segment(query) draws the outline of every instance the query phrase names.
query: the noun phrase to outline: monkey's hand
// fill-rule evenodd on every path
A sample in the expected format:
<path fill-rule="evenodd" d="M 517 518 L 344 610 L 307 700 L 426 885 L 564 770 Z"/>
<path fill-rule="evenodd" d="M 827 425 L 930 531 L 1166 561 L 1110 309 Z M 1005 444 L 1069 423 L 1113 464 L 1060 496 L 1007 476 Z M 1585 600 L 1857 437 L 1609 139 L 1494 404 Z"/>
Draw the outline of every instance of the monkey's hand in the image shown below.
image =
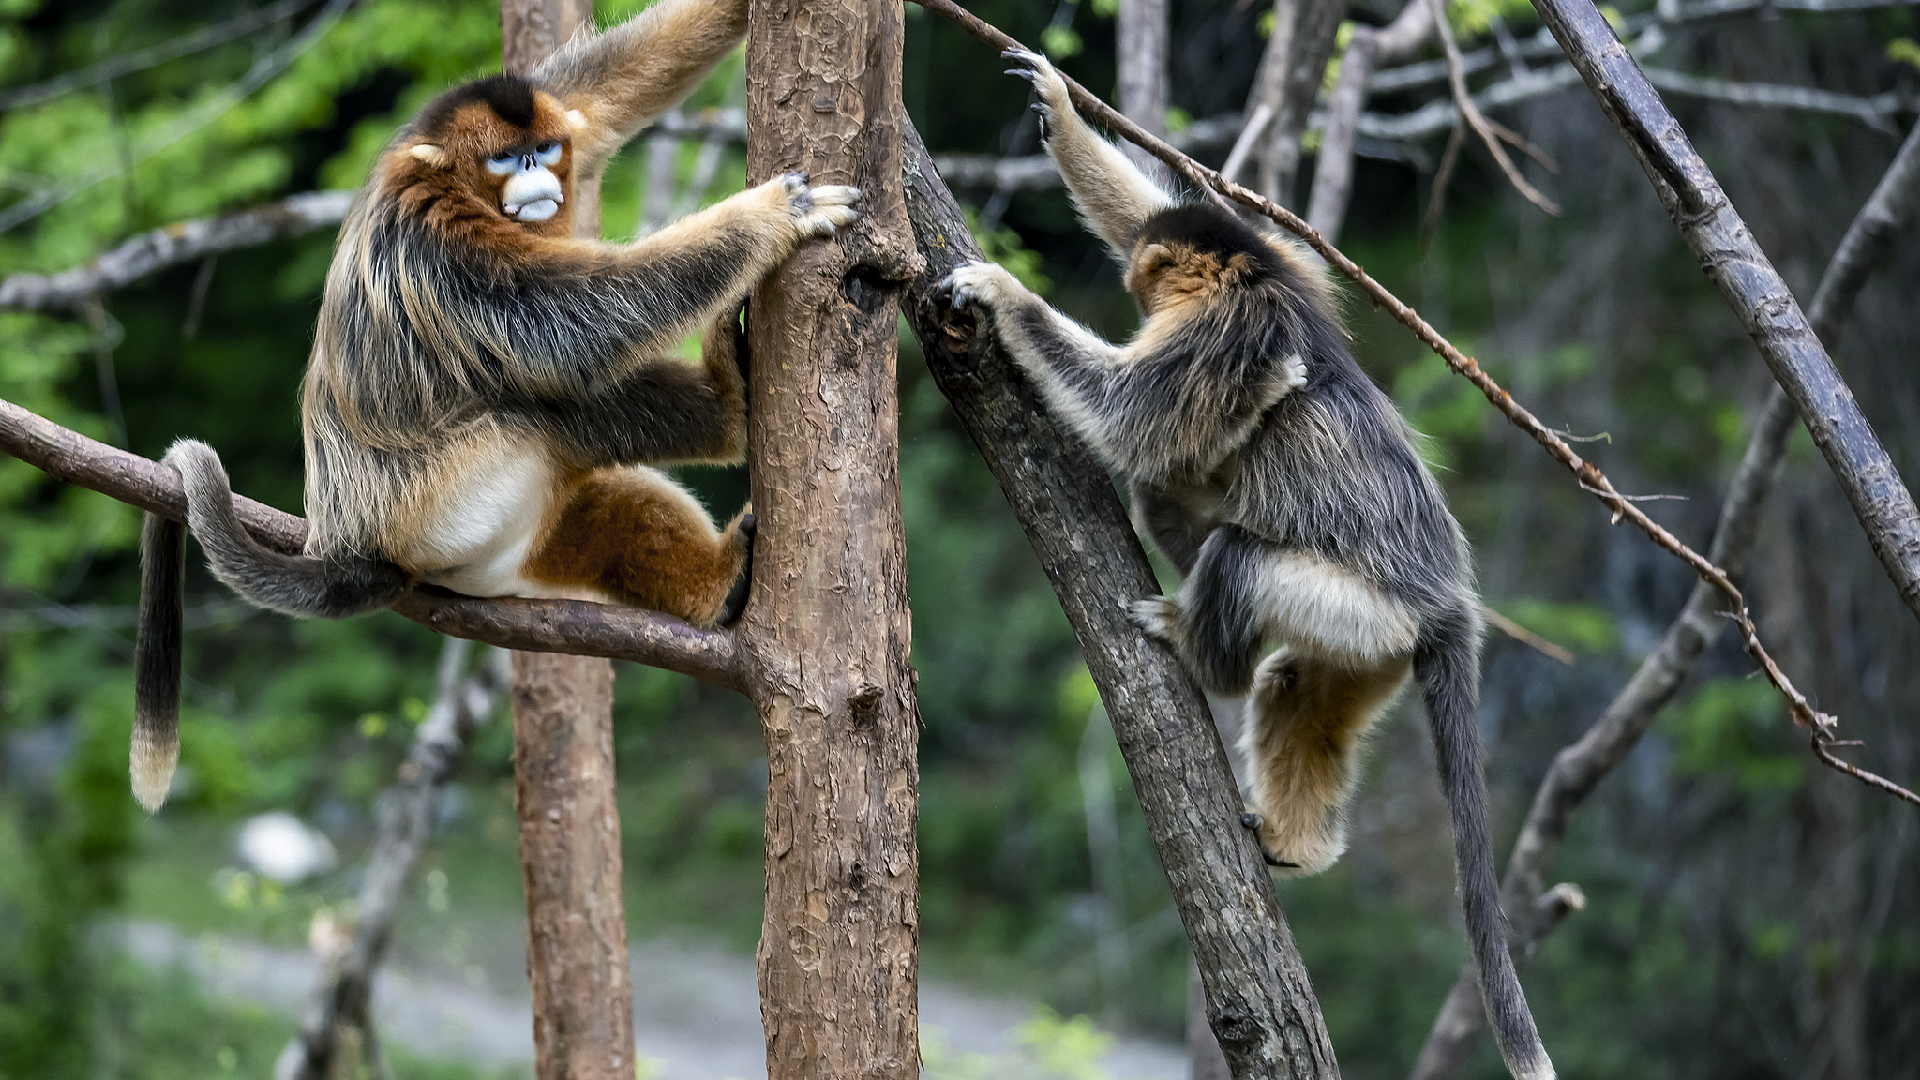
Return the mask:
<path fill-rule="evenodd" d="M 833 236 L 836 230 L 853 224 L 861 216 L 857 206 L 862 196 L 860 189 L 846 186 L 809 186 L 807 173 L 793 172 L 776 177 L 765 185 L 781 197 L 798 234 L 803 237 L 826 238 Z"/>
<path fill-rule="evenodd" d="M 1288 394 L 1305 386 L 1308 380 L 1305 361 L 1300 354 L 1294 353 L 1286 357 L 1281 365 L 1280 380 L 1281 396 Z"/>
<path fill-rule="evenodd" d="M 961 266 L 952 271 L 936 288 L 936 296 L 947 297 L 951 306 L 957 310 L 976 307 L 990 313 L 1006 300 L 1022 292 L 1023 288 L 1010 272 L 1000 265 L 989 262 L 977 262 Z"/>
<path fill-rule="evenodd" d="M 1070 93 L 1064 79 L 1044 56 L 1021 49 L 1008 49 L 1001 56 L 1017 66 L 1007 69 L 1007 73 L 1027 80 L 1032 84 L 1038 99 L 1031 108 L 1040 116 L 1043 140 L 1051 138 L 1055 116 L 1072 112 Z"/>
<path fill-rule="evenodd" d="M 1179 630 L 1182 620 L 1182 612 L 1177 600 L 1172 597 L 1158 596 L 1135 601 L 1127 606 L 1130 620 L 1149 636 L 1177 647 L 1181 637 Z"/>

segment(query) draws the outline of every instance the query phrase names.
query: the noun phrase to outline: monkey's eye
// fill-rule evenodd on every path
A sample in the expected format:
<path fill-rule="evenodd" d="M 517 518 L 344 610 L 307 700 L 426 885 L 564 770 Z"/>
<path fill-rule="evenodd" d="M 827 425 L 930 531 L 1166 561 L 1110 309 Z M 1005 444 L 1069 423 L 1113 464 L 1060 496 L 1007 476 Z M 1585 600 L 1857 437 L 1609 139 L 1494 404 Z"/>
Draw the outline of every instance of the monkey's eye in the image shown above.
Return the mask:
<path fill-rule="evenodd" d="M 520 155 L 510 150 L 498 153 L 489 157 L 486 162 L 486 167 L 489 172 L 495 175 L 506 175 L 519 171 Z"/>
<path fill-rule="evenodd" d="M 540 143 L 535 149 L 534 155 L 537 161 L 542 165 L 550 167 L 556 165 L 560 159 L 562 152 L 562 148 L 559 142 L 550 140 Z"/>

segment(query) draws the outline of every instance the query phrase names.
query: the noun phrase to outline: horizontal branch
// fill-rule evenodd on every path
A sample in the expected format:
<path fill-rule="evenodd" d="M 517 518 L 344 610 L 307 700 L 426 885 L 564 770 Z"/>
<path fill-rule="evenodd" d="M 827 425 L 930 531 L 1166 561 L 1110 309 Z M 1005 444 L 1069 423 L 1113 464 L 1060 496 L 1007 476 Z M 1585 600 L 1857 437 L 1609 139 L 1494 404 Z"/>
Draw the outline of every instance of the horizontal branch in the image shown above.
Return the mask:
<path fill-rule="evenodd" d="M 741 676 L 733 634 L 701 630 L 659 612 L 570 600 L 476 599 L 418 587 L 393 604 L 393 610 L 436 631 L 510 649 L 622 659 L 679 672 L 731 689 L 740 689 Z M 0 450 L 57 478 L 176 521 L 185 520 L 186 502 L 179 475 L 163 464 L 93 440 L 4 400 L 0 400 Z M 308 532 L 305 520 L 236 494 L 233 506 L 242 525 L 262 544 L 286 554 L 302 553 Z"/>
<path fill-rule="evenodd" d="M 322 190 L 301 194 L 240 212 L 161 227 L 139 235 L 100 256 L 87 266 L 52 275 L 14 274 L 0 281 L 0 308 L 45 309 L 75 307 L 100 294 L 122 288 L 155 271 L 232 250 L 254 246 L 336 225 L 344 218 L 357 192 L 350 190 Z"/>

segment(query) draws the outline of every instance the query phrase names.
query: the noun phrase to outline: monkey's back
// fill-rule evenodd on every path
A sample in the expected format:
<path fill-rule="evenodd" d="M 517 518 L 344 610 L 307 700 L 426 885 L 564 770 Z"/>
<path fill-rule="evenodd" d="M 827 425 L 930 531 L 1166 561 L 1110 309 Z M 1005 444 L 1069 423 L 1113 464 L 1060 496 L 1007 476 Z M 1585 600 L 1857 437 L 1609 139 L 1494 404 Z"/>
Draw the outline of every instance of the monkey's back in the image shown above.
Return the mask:
<path fill-rule="evenodd" d="M 1351 568 L 1422 613 L 1452 606 L 1472 593 L 1471 568 L 1464 538 L 1437 484 L 1415 447 L 1416 433 L 1329 329 L 1315 336 L 1307 363 L 1307 383 L 1273 405 L 1241 450 L 1236 475 L 1223 508 L 1224 518 L 1280 544 L 1308 549 Z"/>

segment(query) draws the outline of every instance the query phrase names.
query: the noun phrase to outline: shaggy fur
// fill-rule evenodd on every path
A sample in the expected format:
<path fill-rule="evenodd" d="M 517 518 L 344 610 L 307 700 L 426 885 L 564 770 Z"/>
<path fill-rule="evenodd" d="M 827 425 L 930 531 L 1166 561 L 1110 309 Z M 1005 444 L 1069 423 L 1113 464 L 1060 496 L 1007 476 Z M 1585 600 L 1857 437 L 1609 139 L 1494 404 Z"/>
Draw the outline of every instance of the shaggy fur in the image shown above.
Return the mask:
<path fill-rule="evenodd" d="M 1177 595 L 1137 601 L 1133 616 L 1144 629 L 1170 643 L 1209 692 L 1250 695 L 1242 749 L 1249 761 L 1253 825 L 1274 864 L 1303 875 L 1327 869 L 1346 847 L 1345 817 L 1367 731 L 1413 677 L 1421 683 L 1452 818 L 1463 905 L 1492 1025 L 1511 1072 L 1522 1080 L 1553 1077 L 1510 959 L 1491 858 L 1476 720 L 1480 613 L 1465 540 L 1414 445 L 1417 436 L 1350 355 L 1324 272 L 1291 244 L 1255 231 L 1223 208 L 1175 202 L 1075 114 L 1063 82 L 1043 57 L 1008 53 L 1036 87 L 1048 146 L 1084 219 L 1117 255 L 1145 321 L 1131 343 L 1114 347 L 1047 306 L 997 265 L 961 266 L 945 283 L 956 306 L 977 306 L 1054 411 L 1130 481 L 1135 520 L 1185 575 Z"/>
<path fill-rule="evenodd" d="M 210 447 L 183 441 L 167 457 L 186 479 L 190 523 L 218 577 L 251 602 L 293 615 L 339 617 L 388 605 L 415 581 L 479 596 L 567 597 L 654 608 L 703 626 L 737 619 L 746 598 L 755 522 L 744 511 L 720 531 L 692 496 L 648 463 L 741 461 L 745 445 L 745 350 L 737 316 L 746 293 L 807 238 L 828 236 L 857 219 L 855 188 L 809 186 L 801 174 L 782 175 L 629 245 L 572 238 L 574 195 L 644 123 L 682 98 L 745 33 L 746 0 L 665 0 L 614 30 L 578 35 L 527 77 L 493 76 L 448 91 L 426 105 L 385 150 L 339 234 L 303 392 L 309 538 L 304 556 L 284 557 L 255 543 L 235 520 L 225 474 Z M 179 526 L 161 523 L 148 528 L 133 772 L 137 794 L 151 811 L 163 800 L 177 754 L 180 619 Z M 697 365 L 673 355 L 679 339 L 709 328 Z"/>

